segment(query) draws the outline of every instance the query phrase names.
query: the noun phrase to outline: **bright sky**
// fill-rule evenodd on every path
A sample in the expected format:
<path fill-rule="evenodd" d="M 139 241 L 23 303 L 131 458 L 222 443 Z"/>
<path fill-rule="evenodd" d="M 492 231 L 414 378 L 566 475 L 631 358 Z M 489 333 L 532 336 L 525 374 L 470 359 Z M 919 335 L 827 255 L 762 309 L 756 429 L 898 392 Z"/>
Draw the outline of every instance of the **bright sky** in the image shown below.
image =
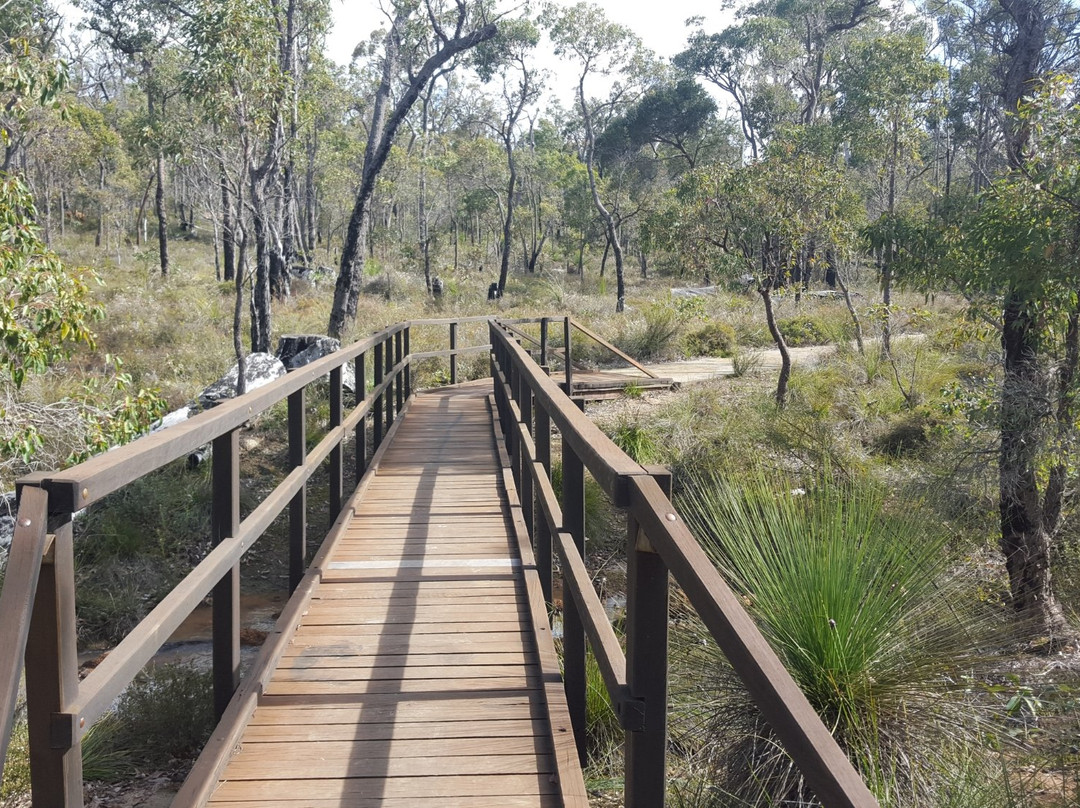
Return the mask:
<path fill-rule="evenodd" d="M 719 31 L 730 17 L 730 12 L 722 12 L 720 0 L 605 0 L 592 0 L 603 8 L 609 19 L 633 30 L 652 51 L 668 60 L 684 48 L 689 31 L 684 23 L 692 16 L 704 16 L 706 32 Z M 327 49 L 330 58 L 342 65 L 348 65 L 355 46 L 368 38 L 371 32 L 384 25 L 385 18 L 378 9 L 378 0 L 333 0 L 334 27 L 328 38 Z M 557 73 L 553 81 L 555 94 L 565 102 L 571 100 L 573 71 L 560 66 L 560 61 L 550 53 L 537 55 L 544 67 Z M 568 0 L 555 0 L 560 5 L 572 5 Z M 546 42 L 542 42 L 540 48 L 551 47 Z"/>

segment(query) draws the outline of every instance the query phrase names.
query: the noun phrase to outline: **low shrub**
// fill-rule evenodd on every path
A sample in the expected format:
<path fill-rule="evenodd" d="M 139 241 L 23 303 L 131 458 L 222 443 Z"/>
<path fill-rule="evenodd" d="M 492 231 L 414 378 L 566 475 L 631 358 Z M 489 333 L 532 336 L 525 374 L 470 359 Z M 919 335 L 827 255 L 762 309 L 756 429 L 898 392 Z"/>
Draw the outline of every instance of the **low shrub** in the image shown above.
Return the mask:
<path fill-rule="evenodd" d="M 713 321 L 699 329 L 689 332 L 685 338 L 684 345 L 687 354 L 691 356 L 728 357 L 733 355 L 737 347 L 737 340 L 736 333 L 733 327 L 724 323 Z"/>
<path fill-rule="evenodd" d="M 800 315 L 778 320 L 777 324 L 789 347 L 799 347 L 828 344 L 832 341 L 829 331 L 820 320 L 806 315 Z"/>

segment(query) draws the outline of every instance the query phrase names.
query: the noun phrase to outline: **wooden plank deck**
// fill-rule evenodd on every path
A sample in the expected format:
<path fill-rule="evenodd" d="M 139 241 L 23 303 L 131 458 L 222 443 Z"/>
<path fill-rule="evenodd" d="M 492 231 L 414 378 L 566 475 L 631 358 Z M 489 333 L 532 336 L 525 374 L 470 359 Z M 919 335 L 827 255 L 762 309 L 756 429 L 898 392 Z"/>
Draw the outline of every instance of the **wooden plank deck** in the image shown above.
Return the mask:
<path fill-rule="evenodd" d="M 327 557 L 321 581 L 254 712 L 209 804 L 234 808 L 438 805 L 445 808 L 587 805 L 554 650 L 527 538 L 523 539 L 515 492 L 507 489 L 506 461 L 494 434 L 486 385 L 417 396 L 356 508 L 354 517 Z"/>

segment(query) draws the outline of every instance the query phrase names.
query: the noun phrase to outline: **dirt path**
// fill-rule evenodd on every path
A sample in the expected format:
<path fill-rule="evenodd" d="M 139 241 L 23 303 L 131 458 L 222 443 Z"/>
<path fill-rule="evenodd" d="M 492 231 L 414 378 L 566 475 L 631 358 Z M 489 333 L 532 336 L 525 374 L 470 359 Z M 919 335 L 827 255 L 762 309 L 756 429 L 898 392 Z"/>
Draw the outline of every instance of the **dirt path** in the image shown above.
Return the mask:
<path fill-rule="evenodd" d="M 712 358 L 705 357 L 689 360 L 645 365 L 650 371 L 661 377 L 670 378 L 679 383 L 701 381 L 716 377 L 734 375 L 733 359 L 727 358 Z M 803 366 L 812 365 L 834 352 L 835 345 L 823 345 L 797 348 L 789 348 L 793 364 Z M 751 360 L 759 367 L 769 369 L 779 368 L 781 363 L 779 351 L 775 349 L 765 349 L 749 352 L 755 357 Z"/>

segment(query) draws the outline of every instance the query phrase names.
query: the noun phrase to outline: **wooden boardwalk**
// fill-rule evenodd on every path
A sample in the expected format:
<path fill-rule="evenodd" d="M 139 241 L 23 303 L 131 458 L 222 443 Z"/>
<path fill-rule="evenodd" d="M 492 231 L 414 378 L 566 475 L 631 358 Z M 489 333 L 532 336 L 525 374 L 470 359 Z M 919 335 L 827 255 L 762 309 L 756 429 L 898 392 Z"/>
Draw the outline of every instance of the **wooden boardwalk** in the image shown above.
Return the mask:
<path fill-rule="evenodd" d="M 500 440 L 495 439 L 487 386 L 463 388 L 416 396 L 355 508 L 355 514 L 326 557 L 321 579 L 211 798 L 210 805 L 243 808 L 437 805 L 441 808 L 588 805 L 538 579 Z"/>

